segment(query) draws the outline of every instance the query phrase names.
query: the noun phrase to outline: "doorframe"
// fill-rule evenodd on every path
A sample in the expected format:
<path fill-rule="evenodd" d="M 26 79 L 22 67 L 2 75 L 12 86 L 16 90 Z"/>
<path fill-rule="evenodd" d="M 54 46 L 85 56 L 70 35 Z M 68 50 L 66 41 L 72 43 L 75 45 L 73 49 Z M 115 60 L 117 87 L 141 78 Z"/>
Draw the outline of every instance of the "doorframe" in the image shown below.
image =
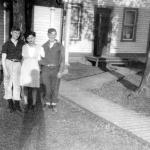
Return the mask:
<path fill-rule="evenodd" d="M 112 17 L 111 13 L 112 15 L 114 8 L 113 6 L 102 6 L 98 7 L 100 6 L 95 6 L 94 10 L 94 33 L 93 31 L 94 35 L 94 43 L 93 43 L 94 45 L 94 48 L 92 52 L 94 57 L 95 53 L 95 48 L 96 46 L 95 45 L 98 43 L 95 43 L 96 42 L 95 39 L 95 33 L 96 31 L 95 30 L 97 30 L 98 26 L 96 26 L 96 13 L 99 14 L 97 12 L 99 11 L 97 10 L 102 8 L 103 9 L 107 9 L 111 10 L 110 17 L 110 24 L 111 22 L 111 15 Z M 101 55 L 98 57 L 101 57 L 102 53 L 101 51 Z M 112 29 L 112 24 L 111 26 L 111 31 Z M 111 39 L 111 36 L 110 37 Z M 111 42 L 111 41 L 110 40 L 110 42 Z"/>

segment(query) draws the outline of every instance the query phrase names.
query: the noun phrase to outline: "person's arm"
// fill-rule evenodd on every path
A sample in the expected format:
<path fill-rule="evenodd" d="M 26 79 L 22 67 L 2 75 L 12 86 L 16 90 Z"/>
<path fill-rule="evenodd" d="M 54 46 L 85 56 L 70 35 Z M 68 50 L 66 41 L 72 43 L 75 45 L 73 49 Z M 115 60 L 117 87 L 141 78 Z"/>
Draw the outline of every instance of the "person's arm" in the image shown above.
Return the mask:
<path fill-rule="evenodd" d="M 38 61 L 39 61 L 43 58 L 45 57 L 45 53 L 43 47 L 41 47 L 39 52 Z"/>
<path fill-rule="evenodd" d="M 2 47 L 2 65 L 4 76 L 7 76 L 8 78 L 8 73 L 6 65 L 7 49 L 7 43 L 5 43 Z"/>
<path fill-rule="evenodd" d="M 6 53 L 2 53 L 2 64 L 4 76 L 8 77 L 8 73 L 6 65 L 6 58 L 7 54 Z"/>
<path fill-rule="evenodd" d="M 63 75 L 69 72 L 68 71 L 66 68 L 65 61 L 65 51 L 64 46 L 61 46 L 61 53 L 60 64 L 60 68 L 57 76 L 59 77 L 57 78 L 61 78 L 62 76 Z"/>
<path fill-rule="evenodd" d="M 40 53 L 40 58 L 39 56 L 38 61 L 39 65 L 42 65 L 47 66 L 48 64 L 46 60 L 45 59 L 45 52 L 43 47 L 42 46 Z"/>

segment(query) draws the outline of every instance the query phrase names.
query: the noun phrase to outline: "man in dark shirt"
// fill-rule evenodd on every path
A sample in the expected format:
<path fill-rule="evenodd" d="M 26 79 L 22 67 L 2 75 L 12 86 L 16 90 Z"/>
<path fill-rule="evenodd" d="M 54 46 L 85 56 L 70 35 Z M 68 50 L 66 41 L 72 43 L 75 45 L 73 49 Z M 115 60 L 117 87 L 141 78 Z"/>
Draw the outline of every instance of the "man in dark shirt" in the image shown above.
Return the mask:
<path fill-rule="evenodd" d="M 44 98 L 44 104 L 50 105 L 49 106 L 49 108 L 53 108 L 51 109 L 56 112 L 57 111 L 56 106 L 56 105 L 58 102 L 58 92 L 60 83 L 60 79 L 65 69 L 65 55 L 64 48 L 61 43 L 60 43 L 55 39 L 57 34 L 56 30 L 54 28 L 50 28 L 49 30 L 48 28 L 48 37 L 49 39 L 43 46 L 45 54 L 45 57 L 39 62 L 42 66 L 41 72 L 41 76 L 42 82 L 44 86 L 43 88 L 45 89 Z"/>
<path fill-rule="evenodd" d="M 4 88 L 5 90 L 4 99 L 8 100 L 8 106 L 10 110 L 10 112 L 12 112 L 16 110 L 21 111 L 20 105 L 19 103 L 21 99 L 20 96 L 20 90 L 21 92 L 20 85 L 20 78 L 21 62 L 22 56 L 21 58 L 22 51 L 22 47 L 24 44 L 24 42 L 20 40 L 18 40 L 20 35 L 20 29 L 16 27 L 13 27 L 11 31 L 11 38 L 7 42 L 3 44 L 2 49 L 2 63 L 4 78 Z"/>

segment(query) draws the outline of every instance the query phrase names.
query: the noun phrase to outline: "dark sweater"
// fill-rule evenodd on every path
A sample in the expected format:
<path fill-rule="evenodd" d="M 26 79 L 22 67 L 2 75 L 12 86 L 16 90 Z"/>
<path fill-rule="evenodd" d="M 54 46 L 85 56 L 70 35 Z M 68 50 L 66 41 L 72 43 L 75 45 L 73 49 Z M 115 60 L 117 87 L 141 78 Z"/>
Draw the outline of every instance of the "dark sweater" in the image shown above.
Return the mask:
<path fill-rule="evenodd" d="M 60 67 L 60 70 L 63 71 L 65 63 L 65 55 L 64 48 L 61 43 L 57 42 L 53 45 L 54 46 L 50 48 L 49 45 L 49 41 L 47 41 L 43 46 L 45 53 L 45 57 L 41 59 L 43 60 L 39 61 L 39 64 L 44 66 L 47 65 L 52 65 L 50 64 Z"/>

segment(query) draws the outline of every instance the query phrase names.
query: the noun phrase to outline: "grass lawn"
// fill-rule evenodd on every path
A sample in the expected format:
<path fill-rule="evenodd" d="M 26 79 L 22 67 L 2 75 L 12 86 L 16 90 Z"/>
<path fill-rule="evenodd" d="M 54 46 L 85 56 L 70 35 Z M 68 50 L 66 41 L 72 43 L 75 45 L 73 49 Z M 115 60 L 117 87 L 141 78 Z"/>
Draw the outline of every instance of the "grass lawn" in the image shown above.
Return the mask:
<path fill-rule="evenodd" d="M 129 109 L 134 110 L 139 113 L 141 113 L 148 116 L 150 115 L 150 97 L 146 97 L 146 95 L 145 91 L 144 91 L 137 96 L 134 96 L 128 97 L 129 94 L 135 90 L 136 90 L 139 85 L 141 81 L 141 74 L 132 74 L 125 77 L 124 78 L 117 81 L 118 80 L 114 80 L 106 83 L 102 86 L 99 88 L 88 89 L 89 92 L 90 91 L 95 94 L 105 98 L 108 100 L 113 101 L 113 102 L 121 105 Z"/>
<path fill-rule="evenodd" d="M 61 97 L 58 107 L 58 112 L 54 115 L 51 110 L 47 109 L 43 110 L 40 104 L 38 103 L 36 112 L 22 113 L 9 113 L 6 106 L 6 102 L 2 98 L 3 94 L 1 86 L 0 99 L 1 99 L 0 106 L 0 149 L 3 150 L 149 150 L 150 148 L 148 145 L 139 141 L 134 137 L 130 137 L 128 134 L 102 119 L 81 108 L 77 105 Z"/>

